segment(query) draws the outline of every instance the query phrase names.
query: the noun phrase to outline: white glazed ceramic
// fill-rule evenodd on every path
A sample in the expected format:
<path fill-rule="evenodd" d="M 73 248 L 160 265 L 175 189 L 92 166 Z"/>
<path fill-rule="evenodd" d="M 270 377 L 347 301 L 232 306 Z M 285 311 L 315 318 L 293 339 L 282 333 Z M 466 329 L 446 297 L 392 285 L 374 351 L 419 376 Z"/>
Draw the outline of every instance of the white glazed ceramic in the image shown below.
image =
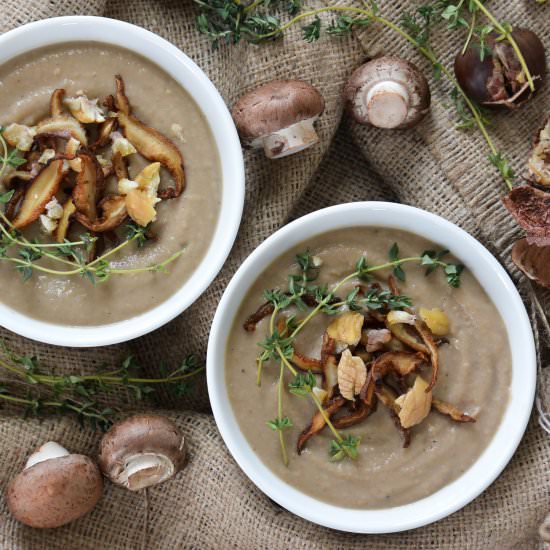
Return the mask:
<path fill-rule="evenodd" d="M 230 114 L 222 98 L 212 83 L 199 67 L 177 48 L 158 36 L 137 26 L 107 18 L 80 16 L 49 19 L 25 25 L 0 36 L 0 64 L 29 51 L 46 46 L 70 42 L 99 42 L 122 47 L 137 53 L 157 64 L 188 92 L 205 115 L 214 136 L 220 158 L 222 171 L 222 197 L 220 214 L 212 242 L 204 258 L 187 282 L 170 298 L 153 309 L 131 319 L 107 325 L 88 327 L 79 327 L 60 325 L 34 320 L 0 304 L 0 324 L 12 331 L 32 339 L 53 344 L 77 347 L 107 345 L 124 341 L 146 334 L 171 320 L 191 305 L 206 289 L 220 270 L 230 251 L 240 224 L 244 199 L 244 170 L 242 154 L 238 136 Z"/>
<path fill-rule="evenodd" d="M 492 255 L 476 240 L 457 226 L 435 215 L 409 206 L 380 202 L 362 202 L 330 207 L 298 219 L 278 231 L 261 244 L 244 262 L 229 284 L 221 300 L 211 328 L 207 359 L 207 375 L 210 400 L 217 425 L 227 446 L 240 467 L 261 490 L 286 509 L 308 520 L 331 528 L 358 533 L 389 533 L 420 527 L 445 517 L 469 503 L 490 485 L 509 462 L 525 430 L 533 404 L 536 374 L 534 341 L 527 314 L 517 291 L 506 272 Z M 255 454 L 237 424 L 227 393 L 224 374 L 225 352 L 228 335 L 239 307 L 258 274 L 284 253 L 315 235 L 340 228 L 367 225 L 390 227 L 413 232 L 451 251 L 472 272 L 495 304 L 506 326 L 512 353 L 512 380 L 510 401 L 497 432 L 479 459 L 459 478 L 427 498 L 402 506 L 378 510 L 347 509 L 324 503 L 302 493 L 284 482 L 267 468 Z"/>

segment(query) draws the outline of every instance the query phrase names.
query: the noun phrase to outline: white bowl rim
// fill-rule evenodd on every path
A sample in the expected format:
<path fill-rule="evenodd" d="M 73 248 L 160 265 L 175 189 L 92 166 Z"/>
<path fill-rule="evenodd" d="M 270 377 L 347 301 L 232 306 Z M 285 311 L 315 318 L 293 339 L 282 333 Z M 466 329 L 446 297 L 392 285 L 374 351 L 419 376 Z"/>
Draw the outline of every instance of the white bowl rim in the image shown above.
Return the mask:
<path fill-rule="evenodd" d="M 174 78 L 192 97 L 205 116 L 217 145 L 222 174 L 222 200 L 216 229 L 211 242 L 198 267 L 178 291 L 156 307 L 139 315 L 123 321 L 97 326 L 69 326 L 33 319 L 0 303 L 0 324 L 15 333 L 40 342 L 71 347 L 93 347 L 113 344 L 130 340 L 150 332 L 172 320 L 190 306 L 208 287 L 220 271 L 231 250 L 241 222 L 245 192 L 243 155 L 236 129 L 226 104 L 213 84 L 202 70 L 181 50 L 156 34 L 132 24 L 108 18 L 91 16 L 62 16 L 25 24 L 0 36 L 0 65 L 18 56 L 39 48 L 66 43 L 97 42 L 120 47 L 134 52 L 151 61 Z"/>
<path fill-rule="evenodd" d="M 392 533 L 420 527 L 438 520 L 460 509 L 478 496 L 498 477 L 513 455 L 526 429 L 534 401 L 536 378 L 536 354 L 532 330 L 526 310 L 517 290 L 505 270 L 484 246 L 458 226 L 436 215 L 414 207 L 386 202 L 356 202 L 329 207 L 295 220 L 266 239 L 243 263 L 230 282 L 220 302 L 211 328 L 207 357 L 207 378 L 209 397 L 217 426 L 227 447 L 242 470 L 260 490 L 289 511 L 314 523 L 339 530 L 360 533 Z M 295 246 L 316 235 L 339 228 L 367 225 L 392 227 L 416 233 L 450 250 L 470 270 L 486 291 L 502 316 L 508 335 L 513 362 L 510 400 L 496 434 L 476 462 L 456 480 L 424 499 L 402 506 L 378 510 L 357 510 L 327 504 L 302 493 L 285 482 L 265 466 L 253 451 L 237 424 L 226 390 L 224 371 L 226 340 L 239 306 L 254 280 L 270 263 Z M 497 295 L 507 298 L 494 301 Z"/>

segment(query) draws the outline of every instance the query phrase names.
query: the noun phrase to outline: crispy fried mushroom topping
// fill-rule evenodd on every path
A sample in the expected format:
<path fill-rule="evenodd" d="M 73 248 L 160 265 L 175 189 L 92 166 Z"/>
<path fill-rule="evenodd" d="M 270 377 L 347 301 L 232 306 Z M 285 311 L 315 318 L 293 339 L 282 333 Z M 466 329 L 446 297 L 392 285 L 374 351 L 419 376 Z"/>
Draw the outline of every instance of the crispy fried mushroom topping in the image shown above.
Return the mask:
<path fill-rule="evenodd" d="M 185 175 L 183 162 L 183 158 L 179 150 L 171 141 L 158 131 L 145 125 L 138 119 L 121 111 L 118 118 L 119 125 L 125 136 L 141 155 L 152 162 L 159 162 L 163 164 L 173 177 L 175 184 L 175 188 L 168 188 L 163 190 L 158 194 L 162 198 L 174 198 L 180 195 L 183 191 L 185 184 Z"/>
<path fill-rule="evenodd" d="M 76 220 L 91 231 L 100 233 L 112 231 L 122 224 L 127 217 L 126 202 L 125 197 L 118 195 L 112 195 L 106 197 L 99 203 L 99 207 L 102 211 L 102 217 L 94 221 L 89 219 L 83 214 L 76 211 L 75 215 Z"/>
<path fill-rule="evenodd" d="M 73 137 L 80 142 L 83 146 L 87 146 L 88 142 L 85 130 L 81 125 L 74 117 L 67 115 L 60 115 L 45 119 L 38 123 L 35 128 L 37 136 L 42 134 L 50 136 L 55 136 L 67 138 Z"/>
<path fill-rule="evenodd" d="M 76 208 L 74 204 L 72 199 L 69 197 L 63 206 L 63 213 L 59 221 L 55 235 L 55 238 L 58 243 L 62 243 L 65 241 L 69 227 L 71 219 L 76 212 Z"/>
<path fill-rule="evenodd" d="M 81 170 L 78 174 L 75 186 L 72 193 L 73 202 L 78 212 L 82 214 L 92 221 L 95 221 L 97 217 L 97 204 L 103 190 L 103 172 L 99 164 L 94 156 L 86 153 L 79 153 L 79 159 L 81 162 Z"/>
<path fill-rule="evenodd" d="M 50 164 L 43 168 L 33 181 L 30 184 L 24 196 L 20 210 L 12 223 L 16 229 L 20 229 L 36 221 L 44 211 L 47 205 L 55 195 L 59 189 L 62 180 L 64 176 L 63 164 L 63 160 L 54 160 Z"/>

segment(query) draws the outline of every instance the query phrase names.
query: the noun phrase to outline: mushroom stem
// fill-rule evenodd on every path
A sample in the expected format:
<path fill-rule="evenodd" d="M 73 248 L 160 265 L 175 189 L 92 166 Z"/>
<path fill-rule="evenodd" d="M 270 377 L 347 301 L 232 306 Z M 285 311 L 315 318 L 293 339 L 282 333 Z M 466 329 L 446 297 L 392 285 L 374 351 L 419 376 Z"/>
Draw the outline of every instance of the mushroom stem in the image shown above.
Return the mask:
<path fill-rule="evenodd" d="M 70 453 L 62 446 L 55 442 L 51 441 L 46 443 L 45 443 L 30 455 L 24 467 L 25 470 L 37 464 L 46 460 L 68 456 Z"/>
<path fill-rule="evenodd" d="M 318 136 L 313 125 L 318 117 L 316 116 L 298 122 L 261 138 L 265 154 L 268 158 L 277 159 L 299 152 L 313 145 L 318 142 Z"/>
<path fill-rule="evenodd" d="M 166 456 L 153 453 L 141 453 L 132 456 L 127 459 L 124 470 L 120 474 L 120 482 L 130 490 L 135 491 L 149 487 L 162 482 L 171 477 L 174 473 L 174 465 L 170 459 Z"/>
<path fill-rule="evenodd" d="M 405 86 L 397 82 L 383 81 L 372 86 L 365 94 L 364 91 L 358 99 L 364 103 L 364 108 L 367 110 L 369 122 L 373 125 L 380 128 L 391 129 L 396 128 L 405 122 L 409 107 L 409 95 Z"/>

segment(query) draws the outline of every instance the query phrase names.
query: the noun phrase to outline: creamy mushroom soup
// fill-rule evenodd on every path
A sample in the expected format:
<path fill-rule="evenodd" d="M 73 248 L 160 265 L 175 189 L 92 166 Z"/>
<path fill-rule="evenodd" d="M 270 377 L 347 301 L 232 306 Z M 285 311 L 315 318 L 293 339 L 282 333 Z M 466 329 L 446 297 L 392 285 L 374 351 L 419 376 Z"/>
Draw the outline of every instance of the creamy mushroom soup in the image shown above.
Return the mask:
<path fill-rule="evenodd" d="M 165 136 L 184 156 L 185 188 L 181 196 L 156 203 L 156 219 L 150 229 L 151 239 L 140 249 L 134 243 L 110 259 L 112 268 L 133 269 L 162 263 L 172 255 L 183 249 L 183 254 L 167 266 L 167 273 L 153 272 L 113 275 L 104 283 L 91 284 L 87 278 L 79 276 L 55 276 L 35 270 L 25 283 L 10 264 L 0 263 L 0 283 L 3 289 L 0 299 L 5 305 L 34 318 L 64 325 L 101 325 L 130 318 L 151 309 L 167 299 L 187 280 L 199 264 L 210 244 L 217 223 L 221 197 L 221 168 L 213 136 L 203 114 L 188 93 L 159 67 L 130 51 L 98 43 L 60 45 L 31 52 L 0 66 L 0 123 L 5 126 L 14 123 L 32 126 L 50 115 L 50 97 L 55 89 L 64 88 L 66 98 L 84 95 L 91 100 L 99 99 L 99 107 L 109 94 L 115 94 L 115 75 L 122 75 L 133 115 Z M 128 155 L 130 180 L 136 179 L 141 169 L 151 164 L 141 155 Z M 22 230 L 26 238 L 38 237 L 46 242 L 42 225 L 38 221 Z M 107 250 L 126 236 L 122 225 L 116 238 L 110 233 L 104 233 L 102 247 Z M 160 171 L 160 190 L 175 186 L 172 175 L 163 165 Z M 68 236 L 73 240 L 88 230 L 74 221 Z M 117 192 L 115 176 L 110 176 L 107 186 L 108 192 Z M 42 265 L 52 268 L 56 262 L 42 260 Z M 114 108 L 107 103 L 103 114 Z M 66 115 L 71 114 L 64 104 Z"/>
<path fill-rule="evenodd" d="M 323 393 L 328 388 L 320 375 L 314 374 L 315 392 L 326 411 L 340 401 L 345 404 L 330 418 L 344 441 L 360 437 L 355 460 L 329 445 L 336 438 L 326 426 L 307 440 L 299 455 L 296 448 L 312 420 L 318 411 L 311 394 L 300 397 L 289 392 L 289 384 L 300 387 L 290 369 L 285 366 L 281 408 L 278 412 L 279 362 L 267 359 L 261 370 L 261 386 L 257 385 L 257 358 L 263 349 L 257 345 L 271 335 L 269 306 L 251 323 L 250 317 L 265 300 L 265 289 L 287 289 L 289 273 L 300 274 L 294 255 L 309 247 L 318 276 L 308 285 L 333 285 L 355 270 L 357 260 L 366 255 L 368 267 L 385 263 L 392 243 L 398 243 L 401 259 L 438 247 L 418 236 L 398 230 L 367 227 L 337 230 L 312 239 L 277 260 L 261 274 L 250 289 L 236 317 L 227 342 L 225 370 L 228 394 L 237 423 L 255 453 L 273 472 L 295 488 L 322 501 L 349 508 L 384 508 L 410 503 L 430 495 L 456 479 L 474 463 L 494 436 L 508 402 L 511 378 L 511 357 L 505 327 L 493 303 L 469 271 L 462 272 L 460 289 L 449 286 L 441 266 L 428 276 L 418 262 L 403 264 L 407 282 L 391 281 L 397 297 L 387 292 L 389 269 L 375 271 L 370 283 L 352 279 L 334 293 L 343 300 L 347 299 L 359 303 L 383 301 L 394 305 L 399 313 L 386 316 L 384 308 L 359 310 L 364 319 L 359 319 L 361 343 L 346 346 L 339 342 L 327 353 L 325 331 L 338 340 L 347 338 L 356 318 L 336 301 L 337 314 L 314 316 L 292 343 L 295 352 L 284 352 L 291 366 L 307 381 L 308 373 L 298 368 L 301 363 L 315 373 L 320 363 L 326 379 L 331 353 L 338 365 L 338 384 L 330 401 Z M 406 376 L 398 377 L 398 362 L 375 375 L 373 407 L 361 421 L 353 424 L 354 415 L 359 417 L 368 399 L 369 378 L 393 348 L 421 365 Z M 433 376 L 428 353 L 411 349 L 394 335 L 398 334 L 406 342 L 416 326 L 422 331 L 429 325 L 431 334 L 410 341 L 420 349 L 432 340 L 437 348 L 439 374 L 425 411 L 426 388 Z M 285 307 L 286 325 L 277 315 L 273 325 L 285 338 L 287 325 L 292 331 L 313 309 L 310 303 L 303 311 Z M 359 370 L 346 371 L 353 383 L 363 368 L 369 372 L 356 389 L 342 376 L 343 364 L 352 358 Z M 288 467 L 284 462 L 275 424 L 279 417 L 288 456 Z M 336 326 L 345 314 L 354 322 Z M 413 382 L 422 384 L 421 392 L 414 394 Z M 337 427 L 352 419 L 351 427 Z M 388 320 L 394 316 L 399 323 L 392 325 Z M 406 305 L 406 296 L 412 301 L 412 309 Z M 391 332 L 391 340 L 379 337 Z M 286 350 L 284 338 L 278 342 Z M 408 406 L 409 417 L 402 416 Z M 291 312 L 297 319 L 288 321 Z M 402 425 L 416 424 L 406 430 Z M 339 394 L 350 393 L 346 400 Z M 413 320 L 417 325 L 406 325 Z"/>

